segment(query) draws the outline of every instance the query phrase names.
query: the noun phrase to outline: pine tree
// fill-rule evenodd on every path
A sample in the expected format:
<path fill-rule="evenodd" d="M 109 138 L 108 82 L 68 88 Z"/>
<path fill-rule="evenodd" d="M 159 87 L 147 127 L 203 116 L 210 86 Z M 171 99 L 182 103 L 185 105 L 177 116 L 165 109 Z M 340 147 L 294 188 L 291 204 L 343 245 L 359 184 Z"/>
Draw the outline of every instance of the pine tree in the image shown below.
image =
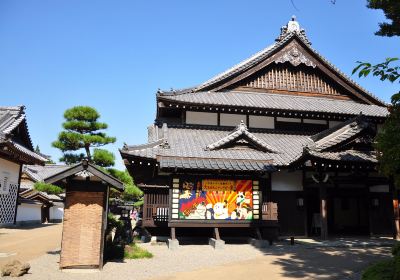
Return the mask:
<path fill-rule="evenodd" d="M 115 142 L 117 138 L 108 136 L 102 131 L 108 127 L 107 123 L 99 122 L 100 115 L 95 108 L 84 106 L 76 106 L 65 111 L 64 115 L 65 121 L 63 125 L 64 130 L 59 133 L 57 140 L 52 143 L 53 147 L 60 149 L 63 153 L 63 157 L 59 160 L 68 164 L 72 164 L 80 161 L 86 157 L 92 162 L 100 166 L 105 167 L 114 166 L 115 156 L 110 152 L 106 150 L 97 148 Z"/>

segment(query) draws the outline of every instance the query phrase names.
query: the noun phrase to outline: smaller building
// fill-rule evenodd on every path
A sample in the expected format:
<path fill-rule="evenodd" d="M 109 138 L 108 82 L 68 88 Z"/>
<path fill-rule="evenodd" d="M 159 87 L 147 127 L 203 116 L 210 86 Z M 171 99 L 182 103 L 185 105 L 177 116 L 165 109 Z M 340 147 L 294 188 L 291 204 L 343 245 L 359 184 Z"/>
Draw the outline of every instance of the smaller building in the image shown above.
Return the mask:
<path fill-rule="evenodd" d="M 17 201 L 21 177 L 22 164 L 35 164 L 42 165 L 48 160 L 44 157 L 34 152 L 32 142 L 30 137 L 26 120 L 25 110 L 25 106 L 5 107 L 0 107 L 0 226 L 16 223 L 17 213 Z"/>
<path fill-rule="evenodd" d="M 38 191 L 34 189 L 35 182 L 44 182 L 45 179 L 68 168 L 68 166 L 64 165 L 49 164 L 44 166 L 36 165 L 24 165 L 22 170 L 20 192 L 18 202 L 18 213 L 16 221 L 19 224 L 45 223 L 50 222 L 62 222 L 64 211 L 64 202 L 65 194 L 56 195 Z"/>

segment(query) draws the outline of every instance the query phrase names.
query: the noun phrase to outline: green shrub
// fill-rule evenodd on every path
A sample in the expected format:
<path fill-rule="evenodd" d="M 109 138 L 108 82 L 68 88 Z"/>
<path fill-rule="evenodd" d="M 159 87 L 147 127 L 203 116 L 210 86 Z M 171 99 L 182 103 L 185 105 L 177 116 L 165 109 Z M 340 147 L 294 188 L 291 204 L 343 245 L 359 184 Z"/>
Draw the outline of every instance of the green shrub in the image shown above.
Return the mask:
<path fill-rule="evenodd" d="M 376 263 L 370 266 L 363 272 L 362 276 L 362 280 L 392 280 L 393 278 L 395 268 L 394 265 L 394 261 L 395 260 L 392 259 L 388 260 L 384 260 Z"/>
<path fill-rule="evenodd" d="M 133 243 L 126 246 L 125 247 L 124 257 L 127 259 L 133 259 L 152 258 L 153 256 L 154 255 L 146 250 L 147 249 L 142 248 L 134 243 Z"/>
<path fill-rule="evenodd" d="M 49 184 L 42 182 L 36 182 L 34 185 L 34 189 L 38 191 L 45 192 L 49 194 L 56 194 L 56 195 L 64 192 L 64 190 L 62 188 L 55 185 Z"/>
<path fill-rule="evenodd" d="M 391 251 L 393 256 L 395 256 L 399 254 L 400 252 L 400 242 L 396 242 L 392 248 L 392 249 Z"/>

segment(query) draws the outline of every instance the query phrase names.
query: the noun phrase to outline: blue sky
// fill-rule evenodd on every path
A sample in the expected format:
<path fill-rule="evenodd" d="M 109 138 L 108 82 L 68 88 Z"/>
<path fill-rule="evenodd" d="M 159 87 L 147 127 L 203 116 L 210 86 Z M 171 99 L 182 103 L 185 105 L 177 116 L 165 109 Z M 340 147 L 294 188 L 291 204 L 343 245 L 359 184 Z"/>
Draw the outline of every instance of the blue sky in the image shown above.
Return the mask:
<path fill-rule="evenodd" d="M 275 41 L 282 27 L 294 13 L 316 49 L 349 76 L 357 60 L 379 62 L 388 56 L 399 56 L 399 38 L 378 37 L 373 34 L 384 17 L 382 11 L 366 9 L 366 0 L 337 0 L 335 6 L 328 0 L 294 0 L 297 9 L 287 0 L 238 1 L 234 0 L 170 1 L 157 1 L 45 0 L 28 1 L 20 0 L 1 0 L 0 8 L 0 105 L 26 105 L 28 123 L 34 145 L 39 144 L 41 151 L 57 160 L 62 154 L 50 144 L 61 130 L 62 114 L 66 109 L 76 105 L 88 105 L 97 108 L 102 116 L 101 120 L 109 124 L 108 134 L 118 137 L 118 141 L 113 145 L 106 146 L 117 155 L 117 167 L 124 168 L 118 150 L 125 143 L 134 144 L 145 143 L 147 135 L 147 126 L 155 120 L 155 93 L 157 89 L 181 88 L 196 85 L 244 59 Z M 352 78 L 384 100 L 389 101 L 391 94 L 399 90 L 399 86 L 382 82 L 374 78 L 360 79 Z"/>

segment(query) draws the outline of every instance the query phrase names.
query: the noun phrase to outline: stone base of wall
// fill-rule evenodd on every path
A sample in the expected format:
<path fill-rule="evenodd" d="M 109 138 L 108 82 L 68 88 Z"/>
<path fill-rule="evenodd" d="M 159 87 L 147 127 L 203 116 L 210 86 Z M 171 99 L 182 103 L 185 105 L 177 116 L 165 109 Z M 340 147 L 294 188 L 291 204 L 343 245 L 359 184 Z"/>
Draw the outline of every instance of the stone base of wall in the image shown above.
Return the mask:
<path fill-rule="evenodd" d="M 16 226 L 26 226 L 37 225 L 42 224 L 41 220 L 29 220 L 25 221 L 18 221 L 16 222 Z"/>

